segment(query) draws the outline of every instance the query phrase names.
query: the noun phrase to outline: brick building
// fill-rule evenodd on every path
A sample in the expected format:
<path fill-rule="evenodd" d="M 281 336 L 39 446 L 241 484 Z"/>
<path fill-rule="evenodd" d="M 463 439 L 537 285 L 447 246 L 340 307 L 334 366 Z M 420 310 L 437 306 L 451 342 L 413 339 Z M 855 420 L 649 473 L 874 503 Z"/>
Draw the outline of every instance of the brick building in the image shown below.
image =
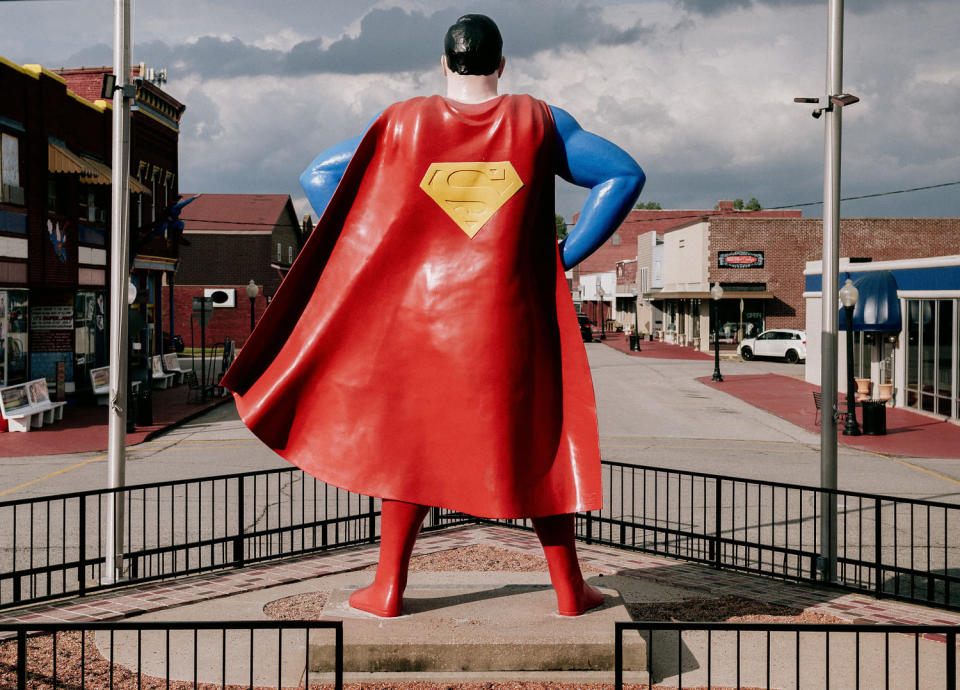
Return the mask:
<path fill-rule="evenodd" d="M 702 336 L 710 326 L 709 286 L 718 282 L 725 291 L 718 308 L 721 342 L 733 343 L 767 328 L 805 328 L 806 320 L 803 273 L 806 263 L 822 257 L 822 220 L 814 218 L 763 218 L 724 215 L 695 221 L 658 235 L 640 236 L 640 294 L 646 306 L 641 308 L 641 321 L 656 321 L 661 314 L 663 331 L 672 339 L 707 349 L 708 339 Z M 882 261 L 955 253 L 960 243 L 960 218 L 869 218 L 840 220 L 840 254 L 861 262 Z M 658 286 L 648 277 L 655 272 L 649 248 L 656 241 L 662 248 L 661 282 Z"/>
<path fill-rule="evenodd" d="M 601 309 L 606 319 L 618 328 L 638 324 L 642 332 L 652 332 L 660 318 L 655 313 L 657 308 L 648 304 L 646 316 L 641 305 L 640 317 L 645 317 L 645 322 L 637 324 L 637 293 L 643 269 L 648 269 L 645 275 L 648 285 L 659 287 L 661 265 L 656 241 L 668 232 L 708 218 L 730 217 L 737 218 L 800 218 L 803 212 L 797 210 L 777 210 L 743 211 L 735 210 L 733 201 L 721 201 L 714 210 L 658 210 L 634 209 L 615 232 L 592 254 L 572 270 L 571 279 L 575 299 L 594 324 L 599 326 Z M 598 277 L 604 286 L 602 298 L 598 295 L 596 287 Z M 625 272 L 634 274 L 628 278 Z"/>
<path fill-rule="evenodd" d="M 0 58 L 0 327 L 0 385 L 43 377 L 52 383 L 61 371 L 67 394 L 89 387 L 88 369 L 107 364 L 110 244 L 112 104 L 99 99 L 100 82 L 108 67 L 50 71 L 39 65 L 19 65 Z M 137 334 L 143 355 L 161 351 L 160 325 L 171 304 L 163 299 L 162 287 L 177 265 L 177 247 L 163 236 L 149 237 L 150 223 L 177 195 L 179 121 L 185 107 L 153 84 L 138 81 L 131 117 L 131 228 L 143 230 L 132 238 L 136 253 L 132 261 L 140 299 L 134 306 L 142 315 L 145 328 Z"/>
<path fill-rule="evenodd" d="M 184 237 L 191 244 L 181 248 L 180 263 L 173 290 L 176 316 L 175 332 L 181 335 L 188 346 L 200 348 L 200 321 L 192 317 L 192 298 L 211 294 L 216 289 L 228 294 L 228 301 L 216 305 L 204 333 L 206 346 L 223 342 L 227 337 L 242 345 L 250 331 L 251 304 L 245 289 L 251 281 L 260 289 L 252 307 L 255 320 L 266 307 L 298 253 L 310 229 L 309 220 L 302 229 L 288 194 L 201 194 L 184 208 L 180 217 L 185 222 Z"/>

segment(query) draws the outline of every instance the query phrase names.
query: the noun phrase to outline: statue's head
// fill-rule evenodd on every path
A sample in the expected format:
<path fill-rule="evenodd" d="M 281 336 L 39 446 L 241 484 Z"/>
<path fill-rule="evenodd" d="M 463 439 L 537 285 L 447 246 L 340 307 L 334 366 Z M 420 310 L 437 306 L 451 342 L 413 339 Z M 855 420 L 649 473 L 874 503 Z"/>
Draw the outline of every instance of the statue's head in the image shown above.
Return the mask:
<path fill-rule="evenodd" d="M 444 48 L 447 68 L 453 72 L 464 75 L 489 75 L 497 71 L 501 65 L 502 55 L 502 38 L 496 23 L 487 16 L 479 14 L 468 14 L 460 17 L 448 30 L 444 39 Z"/>

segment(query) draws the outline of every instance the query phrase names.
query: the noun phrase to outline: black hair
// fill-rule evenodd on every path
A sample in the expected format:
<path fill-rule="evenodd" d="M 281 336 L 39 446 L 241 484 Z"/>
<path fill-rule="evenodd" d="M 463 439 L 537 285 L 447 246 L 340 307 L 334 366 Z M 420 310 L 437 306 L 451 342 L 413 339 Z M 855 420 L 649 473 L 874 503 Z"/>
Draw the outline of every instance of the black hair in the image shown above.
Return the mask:
<path fill-rule="evenodd" d="M 502 38 L 496 23 L 487 16 L 479 14 L 462 15 L 448 30 L 444 39 L 444 50 L 448 69 L 456 73 L 467 75 L 488 75 L 493 73 L 499 68 L 502 57 Z"/>

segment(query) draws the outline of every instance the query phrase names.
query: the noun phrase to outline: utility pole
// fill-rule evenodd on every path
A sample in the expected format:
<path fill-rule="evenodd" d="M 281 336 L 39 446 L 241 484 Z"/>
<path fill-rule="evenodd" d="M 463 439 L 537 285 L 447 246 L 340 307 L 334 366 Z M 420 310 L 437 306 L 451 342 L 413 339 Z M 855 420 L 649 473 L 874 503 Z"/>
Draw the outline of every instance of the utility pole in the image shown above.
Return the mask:
<path fill-rule="evenodd" d="M 831 491 L 837 490 L 837 413 L 838 391 L 838 294 L 840 203 L 841 141 L 842 109 L 859 101 L 858 97 L 843 93 L 842 82 L 844 0 L 828 0 L 828 23 L 825 103 L 813 111 L 813 118 L 824 116 L 824 164 L 821 333 L 821 387 L 826 413 L 821 418 L 821 459 L 820 468 L 821 488 Z M 820 555 L 818 569 L 824 581 L 833 582 L 837 576 L 837 494 L 824 492 L 821 496 Z M 820 98 L 794 98 L 797 103 L 820 103 Z"/>
<path fill-rule="evenodd" d="M 129 184 L 130 102 L 135 95 L 135 87 L 130 84 L 131 61 L 130 20 L 130 0 L 115 0 L 114 55 L 114 71 L 117 82 L 113 94 L 110 306 L 110 374 L 108 450 L 109 487 L 115 489 L 125 485 L 125 452 L 128 393 L 128 355 L 127 346 L 128 324 L 129 239 Z M 116 491 L 108 503 L 105 566 L 101 574 L 101 582 L 113 583 L 122 577 L 123 565 L 124 508 L 122 492 Z"/>

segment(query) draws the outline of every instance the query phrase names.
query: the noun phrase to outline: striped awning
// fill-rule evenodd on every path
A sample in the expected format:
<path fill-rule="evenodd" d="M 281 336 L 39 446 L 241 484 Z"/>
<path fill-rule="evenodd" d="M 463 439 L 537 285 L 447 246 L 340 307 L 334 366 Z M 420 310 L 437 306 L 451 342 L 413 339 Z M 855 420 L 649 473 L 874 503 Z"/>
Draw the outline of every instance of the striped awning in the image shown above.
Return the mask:
<path fill-rule="evenodd" d="M 107 165 L 87 156 L 74 153 L 64 146 L 53 142 L 48 142 L 48 170 L 55 173 L 78 174 L 80 182 L 87 184 L 102 185 L 110 185 L 112 181 L 112 169 Z M 131 193 L 151 194 L 151 190 L 140 182 L 131 176 L 129 180 L 130 189 Z"/>
<path fill-rule="evenodd" d="M 48 171 L 56 173 L 61 173 L 87 175 L 95 175 L 96 171 L 90 166 L 85 161 L 82 157 L 70 151 L 66 147 L 52 142 L 48 142 Z"/>
<path fill-rule="evenodd" d="M 84 162 L 96 171 L 96 175 L 80 175 L 80 181 L 89 184 L 111 184 L 112 178 L 112 169 L 105 164 L 86 156 L 81 156 Z M 129 179 L 130 190 L 132 193 L 151 194 L 150 189 L 131 176 Z"/>

